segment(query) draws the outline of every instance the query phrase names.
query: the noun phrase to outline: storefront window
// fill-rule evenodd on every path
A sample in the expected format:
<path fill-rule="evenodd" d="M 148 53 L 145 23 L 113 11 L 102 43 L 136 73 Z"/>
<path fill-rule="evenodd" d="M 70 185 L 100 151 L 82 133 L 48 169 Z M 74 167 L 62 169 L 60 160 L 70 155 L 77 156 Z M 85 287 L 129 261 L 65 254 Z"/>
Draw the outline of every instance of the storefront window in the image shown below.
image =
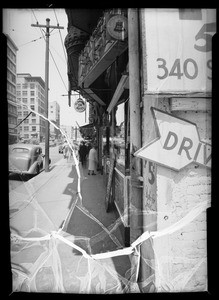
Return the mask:
<path fill-rule="evenodd" d="M 113 140 L 115 155 L 116 153 L 116 163 L 117 165 L 125 167 L 125 138 L 124 131 L 125 127 L 124 108 L 124 103 L 118 105 L 115 110 L 115 115 L 114 134 Z"/>
<path fill-rule="evenodd" d="M 129 130 L 128 131 L 129 125 L 129 120 L 128 107 L 129 103 L 128 101 L 124 101 L 116 106 L 114 109 L 114 115 L 112 118 L 112 128 L 110 136 L 110 143 L 111 147 L 110 148 L 111 154 L 114 153 L 116 160 L 116 167 L 125 174 L 126 174 L 128 170 L 127 170 L 129 163 L 129 140 L 128 136 Z"/>

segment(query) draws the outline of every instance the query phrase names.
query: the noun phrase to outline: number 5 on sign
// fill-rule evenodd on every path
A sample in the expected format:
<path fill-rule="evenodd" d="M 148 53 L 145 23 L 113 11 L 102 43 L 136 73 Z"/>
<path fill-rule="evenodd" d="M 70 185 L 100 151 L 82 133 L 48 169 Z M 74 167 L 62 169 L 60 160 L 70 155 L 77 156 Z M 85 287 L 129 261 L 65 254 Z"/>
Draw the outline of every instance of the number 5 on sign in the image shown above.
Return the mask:
<path fill-rule="evenodd" d="M 205 24 L 203 25 L 200 30 L 195 37 L 196 42 L 197 41 L 202 40 L 206 41 L 204 45 L 199 45 L 195 44 L 194 47 L 197 50 L 203 52 L 208 52 L 212 50 L 212 44 L 211 42 L 212 38 L 212 34 L 206 33 L 208 32 L 215 33 L 216 31 L 216 23 L 214 22 L 215 23 L 211 23 Z"/>

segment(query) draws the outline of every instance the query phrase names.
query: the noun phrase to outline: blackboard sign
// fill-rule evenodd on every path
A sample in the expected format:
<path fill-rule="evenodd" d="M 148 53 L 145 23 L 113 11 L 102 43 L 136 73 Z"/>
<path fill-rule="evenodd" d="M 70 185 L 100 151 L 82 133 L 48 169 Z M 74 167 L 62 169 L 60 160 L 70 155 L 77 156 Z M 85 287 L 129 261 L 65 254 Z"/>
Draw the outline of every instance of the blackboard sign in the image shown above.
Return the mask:
<path fill-rule="evenodd" d="M 113 158 L 111 159 L 110 160 L 110 167 L 108 176 L 108 180 L 106 192 L 105 201 L 106 212 L 109 212 L 110 206 L 110 197 L 112 184 L 113 170 L 114 172 L 115 159 Z"/>

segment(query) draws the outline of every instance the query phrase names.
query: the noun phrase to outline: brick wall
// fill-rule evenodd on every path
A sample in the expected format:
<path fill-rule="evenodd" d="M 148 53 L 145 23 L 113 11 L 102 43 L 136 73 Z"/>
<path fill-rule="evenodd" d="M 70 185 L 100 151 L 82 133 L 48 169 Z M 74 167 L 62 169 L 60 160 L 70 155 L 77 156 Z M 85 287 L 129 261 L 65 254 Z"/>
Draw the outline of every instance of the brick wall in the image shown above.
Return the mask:
<path fill-rule="evenodd" d="M 155 238 L 153 242 L 155 263 L 155 285 L 158 292 L 167 291 L 181 291 L 185 292 L 192 291 L 207 291 L 207 236 L 206 209 L 195 218 L 195 219 L 173 233 L 161 237 Z M 192 164 L 178 172 L 169 169 L 165 167 L 157 166 L 156 185 L 157 183 L 157 231 L 161 230 L 171 225 L 175 224 L 193 210 L 197 205 L 206 201 L 210 204 L 211 198 L 211 174 L 210 170 L 204 167 Z M 174 116 L 180 117 L 196 123 L 199 131 L 200 139 L 206 142 L 211 142 L 211 110 L 198 110 L 198 105 L 195 110 L 185 111 L 175 108 L 172 112 Z"/>

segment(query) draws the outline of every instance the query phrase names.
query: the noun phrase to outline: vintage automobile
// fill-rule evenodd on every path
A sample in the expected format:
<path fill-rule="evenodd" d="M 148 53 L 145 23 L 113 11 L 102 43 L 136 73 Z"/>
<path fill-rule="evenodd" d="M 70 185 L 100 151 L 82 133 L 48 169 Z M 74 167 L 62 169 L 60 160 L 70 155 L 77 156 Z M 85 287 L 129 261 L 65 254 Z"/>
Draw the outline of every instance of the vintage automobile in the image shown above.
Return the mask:
<path fill-rule="evenodd" d="M 60 144 L 58 148 L 58 151 L 59 153 L 63 153 L 63 144 Z"/>
<path fill-rule="evenodd" d="M 9 151 L 9 174 L 13 173 L 24 174 L 34 175 L 39 174 L 39 172 L 43 169 L 44 165 L 44 154 L 42 154 L 42 149 L 40 146 L 32 144 L 14 144 L 10 146 Z"/>

